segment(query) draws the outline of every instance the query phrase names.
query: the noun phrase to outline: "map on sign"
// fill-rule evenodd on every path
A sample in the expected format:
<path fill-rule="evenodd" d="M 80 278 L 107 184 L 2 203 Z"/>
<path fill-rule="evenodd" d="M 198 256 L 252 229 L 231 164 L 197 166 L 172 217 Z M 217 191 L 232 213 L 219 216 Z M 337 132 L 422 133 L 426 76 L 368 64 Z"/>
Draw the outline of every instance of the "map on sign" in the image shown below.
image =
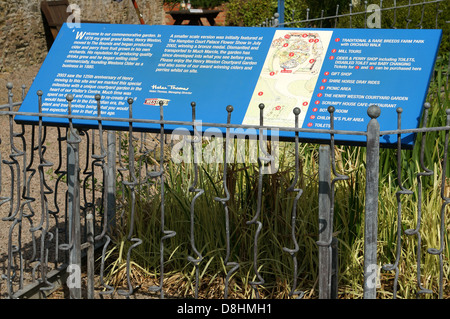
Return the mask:
<path fill-rule="evenodd" d="M 259 124 L 259 103 L 265 103 L 264 124 L 270 126 L 293 127 L 295 122 L 293 111 L 294 107 L 300 107 L 302 111 L 299 118 L 299 126 L 301 127 L 315 87 L 332 32 L 328 31 L 303 31 L 284 30 L 276 31 L 244 119 L 242 124 Z"/>
<path fill-rule="evenodd" d="M 15 117 L 16 122 L 22 124 L 36 124 L 40 118 L 25 114 L 38 112 L 38 89 L 43 92 L 41 105 L 44 125 L 68 126 L 68 119 L 59 115 L 68 115 L 67 94 L 73 94 L 72 109 L 74 127 L 98 127 L 96 94 L 100 94 L 102 124 L 105 129 L 127 130 L 130 113 L 128 100 L 132 100 L 133 129 L 142 131 L 159 132 L 160 124 L 150 122 L 160 120 L 160 101 L 163 105 L 164 119 L 172 122 L 163 126 L 168 133 L 181 128 L 192 131 L 192 102 L 196 102 L 196 120 L 202 122 L 201 133 L 213 129 L 223 135 L 228 114 L 225 107 L 232 105 L 231 125 L 246 125 L 245 135 L 259 134 L 260 103 L 264 104 L 264 125 L 273 127 L 273 134 L 279 134 L 280 139 L 292 140 L 296 133 L 282 128 L 293 128 L 295 124 L 293 109 L 300 108 L 299 127 L 322 132 L 302 131 L 298 137 L 303 141 L 321 143 L 330 139 L 330 134 L 323 132 L 330 128 L 329 106 L 334 106 L 334 129 L 339 130 L 365 132 L 370 119 L 366 111 L 372 103 L 380 106 L 381 114 L 378 120 L 382 131 L 397 129 L 397 108 L 402 107 L 402 129 L 418 128 L 442 34 L 442 30 L 350 29 L 310 29 L 142 25 L 86 24 L 64 24 L 20 108 L 22 114 Z M 355 135 L 335 134 L 335 142 L 364 145 L 366 138 L 363 134 Z M 383 145 L 396 144 L 397 135 L 384 135 L 380 140 Z M 403 134 L 402 145 L 409 146 L 414 144 L 415 134 Z"/>

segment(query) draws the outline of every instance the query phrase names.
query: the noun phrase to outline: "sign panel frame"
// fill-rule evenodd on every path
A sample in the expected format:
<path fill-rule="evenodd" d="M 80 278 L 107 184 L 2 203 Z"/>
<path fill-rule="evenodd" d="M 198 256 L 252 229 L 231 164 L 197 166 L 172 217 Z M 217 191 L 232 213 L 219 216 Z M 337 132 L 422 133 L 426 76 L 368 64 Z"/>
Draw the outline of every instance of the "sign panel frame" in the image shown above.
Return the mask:
<path fill-rule="evenodd" d="M 19 111 L 24 112 L 38 112 L 37 90 L 43 90 L 42 105 L 43 113 L 68 114 L 66 95 L 73 94 L 72 115 L 97 116 L 96 94 L 101 94 L 101 117 L 129 118 L 127 99 L 133 98 L 133 118 L 160 120 L 159 101 L 164 102 L 164 119 L 170 121 L 192 121 L 191 101 L 196 103 L 196 120 L 208 123 L 226 123 L 226 105 L 233 105 L 232 125 L 259 125 L 259 104 L 264 103 L 264 126 L 280 127 L 279 136 L 281 140 L 293 140 L 294 131 L 282 131 L 284 127 L 294 128 L 293 108 L 301 108 L 300 128 L 329 130 L 329 105 L 335 108 L 334 129 L 365 132 L 369 119 L 366 109 L 374 103 L 381 107 L 380 126 L 381 131 L 397 129 L 396 108 L 402 107 L 402 129 L 418 128 L 443 30 L 351 29 L 312 29 L 138 25 L 82 24 L 77 29 L 75 24 L 64 24 L 31 87 Z M 336 144 L 365 145 L 365 135 L 335 135 Z M 329 139 L 329 134 L 321 133 L 299 132 L 300 141 L 321 143 Z M 133 128 L 138 131 L 158 132 L 160 124 L 134 123 Z M 104 129 L 128 130 L 128 122 L 103 121 Z M 39 118 L 33 116 L 17 115 L 14 120 L 20 124 L 35 124 Z M 43 117 L 45 125 L 68 125 L 68 119 Z M 96 127 L 98 121 L 73 119 L 74 126 Z M 415 134 L 402 135 L 402 146 L 410 147 L 414 146 Z M 397 142 L 397 136 L 382 136 L 381 146 L 390 147 Z M 175 125 L 164 125 L 168 133 L 180 127 Z M 225 128 L 219 127 L 220 132 L 225 132 Z"/>

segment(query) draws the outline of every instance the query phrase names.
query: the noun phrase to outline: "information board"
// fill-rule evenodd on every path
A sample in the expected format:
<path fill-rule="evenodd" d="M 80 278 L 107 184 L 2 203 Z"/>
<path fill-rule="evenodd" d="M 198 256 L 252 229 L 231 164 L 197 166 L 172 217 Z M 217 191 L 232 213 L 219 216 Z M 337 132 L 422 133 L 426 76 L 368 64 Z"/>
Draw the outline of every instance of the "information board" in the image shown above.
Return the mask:
<path fill-rule="evenodd" d="M 397 107 L 403 107 L 402 128 L 416 128 L 419 123 L 441 37 L 442 30 L 351 29 L 307 29 L 185 26 L 88 24 L 64 24 L 34 81 L 20 109 L 24 112 L 38 112 L 37 90 L 43 90 L 42 109 L 43 113 L 68 114 L 66 94 L 73 94 L 72 111 L 74 115 L 97 116 L 97 104 L 93 96 L 101 94 L 101 117 L 129 118 L 128 99 L 133 98 L 133 118 L 160 120 L 159 102 L 164 101 L 164 119 L 171 121 L 191 121 L 191 102 L 196 102 L 196 119 L 205 123 L 227 123 L 226 105 L 232 105 L 234 109 L 231 119 L 232 124 L 259 124 L 259 104 L 264 103 L 264 126 L 294 127 L 293 109 L 298 106 L 301 110 L 299 124 L 301 128 L 326 129 L 330 127 L 328 106 L 335 106 L 335 129 L 366 131 L 369 119 L 366 108 L 375 103 L 382 109 L 379 119 L 381 130 L 397 129 Z M 365 141 L 365 137 L 356 135 L 336 135 L 336 142 L 360 143 Z M 300 138 L 309 141 L 329 139 L 329 135 L 300 132 Z M 128 122 L 104 121 L 103 126 L 110 129 L 128 129 Z M 134 129 L 148 131 L 159 130 L 159 124 L 133 123 Z M 68 125 L 68 119 L 44 118 L 45 124 Z M 17 123 L 36 123 L 37 118 L 30 116 L 16 116 Z M 96 120 L 73 120 L 74 125 L 98 125 Z M 402 138 L 403 145 L 412 145 L 415 137 L 411 134 Z M 396 143 L 396 136 L 381 137 L 381 143 Z M 293 131 L 279 131 L 280 138 L 293 138 Z M 165 125 L 169 132 L 177 126 Z"/>

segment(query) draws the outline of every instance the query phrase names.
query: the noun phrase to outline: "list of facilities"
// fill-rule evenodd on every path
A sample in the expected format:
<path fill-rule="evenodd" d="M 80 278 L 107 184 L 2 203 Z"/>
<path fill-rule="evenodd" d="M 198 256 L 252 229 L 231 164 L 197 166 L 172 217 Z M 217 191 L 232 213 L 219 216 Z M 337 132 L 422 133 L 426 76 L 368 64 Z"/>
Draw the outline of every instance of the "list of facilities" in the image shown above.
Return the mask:
<path fill-rule="evenodd" d="M 335 109 L 334 120 L 349 123 L 363 122 L 367 119 L 365 110 L 371 105 L 375 104 L 382 108 L 396 109 L 409 100 L 409 91 L 402 90 L 399 82 L 399 90 L 393 93 L 389 85 L 390 78 L 416 77 L 417 72 L 422 72 L 422 67 L 414 55 L 414 51 L 389 50 L 388 46 L 414 45 L 416 48 L 427 44 L 425 39 L 366 38 L 342 37 L 334 37 L 330 43 L 330 49 L 320 75 L 312 101 L 313 106 L 307 120 L 307 127 L 324 128 L 330 128 L 329 120 L 328 107 L 332 105 Z"/>

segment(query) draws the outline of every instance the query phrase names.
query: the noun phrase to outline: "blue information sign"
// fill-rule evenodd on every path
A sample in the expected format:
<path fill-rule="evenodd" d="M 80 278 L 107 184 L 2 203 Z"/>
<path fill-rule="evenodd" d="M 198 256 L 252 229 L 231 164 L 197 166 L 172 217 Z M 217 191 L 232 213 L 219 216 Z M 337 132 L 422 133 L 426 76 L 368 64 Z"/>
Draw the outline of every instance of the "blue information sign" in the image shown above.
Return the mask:
<path fill-rule="evenodd" d="M 72 111 L 74 115 L 97 116 L 96 94 L 101 94 L 101 117 L 129 118 L 128 98 L 133 98 L 133 118 L 160 120 L 159 102 L 164 101 L 164 119 L 170 121 L 190 121 L 192 112 L 190 103 L 196 101 L 196 119 L 205 123 L 226 123 L 226 105 L 233 105 L 231 124 L 259 125 L 259 104 L 264 103 L 264 126 L 294 127 L 294 107 L 300 108 L 299 124 L 301 128 L 329 129 L 329 105 L 335 108 L 335 129 L 365 131 L 369 120 L 367 109 L 372 103 L 381 107 L 380 130 L 397 129 L 396 108 L 403 107 L 402 128 L 416 128 L 419 122 L 441 37 L 442 30 L 327 29 L 307 29 L 138 25 L 90 24 L 64 24 L 20 109 L 24 112 L 38 112 L 38 98 L 35 92 L 42 89 L 42 112 L 52 114 L 68 114 L 66 94 L 73 94 Z M 364 143 L 366 137 L 355 135 L 336 135 L 336 142 Z M 330 135 L 300 132 L 300 138 L 306 140 L 328 140 Z M 134 128 L 138 130 L 154 131 L 159 129 L 159 124 L 135 123 Z M 104 128 L 126 129 L 129 123 L 104 121 Z M 67 125 L 69 120 L 58 118 L 43 118 L 46 124 Z M 18 123 L 36 123 L 37 118 L 30 116 L 15 116 Z M 73 120 L 74 125 L 97 125 L 95 120 Z M 279 131 L 280 138 L 293 138 L 293 131 Z M 414 135 L 404 136 L 403 145 L 414 144 Z M 396 137 L 387 136 L 381 139 L 382 143 L 391 144 L 396 142 Z M 176 129 L 175 125 L 165 125 L 168 131 Z"/>

